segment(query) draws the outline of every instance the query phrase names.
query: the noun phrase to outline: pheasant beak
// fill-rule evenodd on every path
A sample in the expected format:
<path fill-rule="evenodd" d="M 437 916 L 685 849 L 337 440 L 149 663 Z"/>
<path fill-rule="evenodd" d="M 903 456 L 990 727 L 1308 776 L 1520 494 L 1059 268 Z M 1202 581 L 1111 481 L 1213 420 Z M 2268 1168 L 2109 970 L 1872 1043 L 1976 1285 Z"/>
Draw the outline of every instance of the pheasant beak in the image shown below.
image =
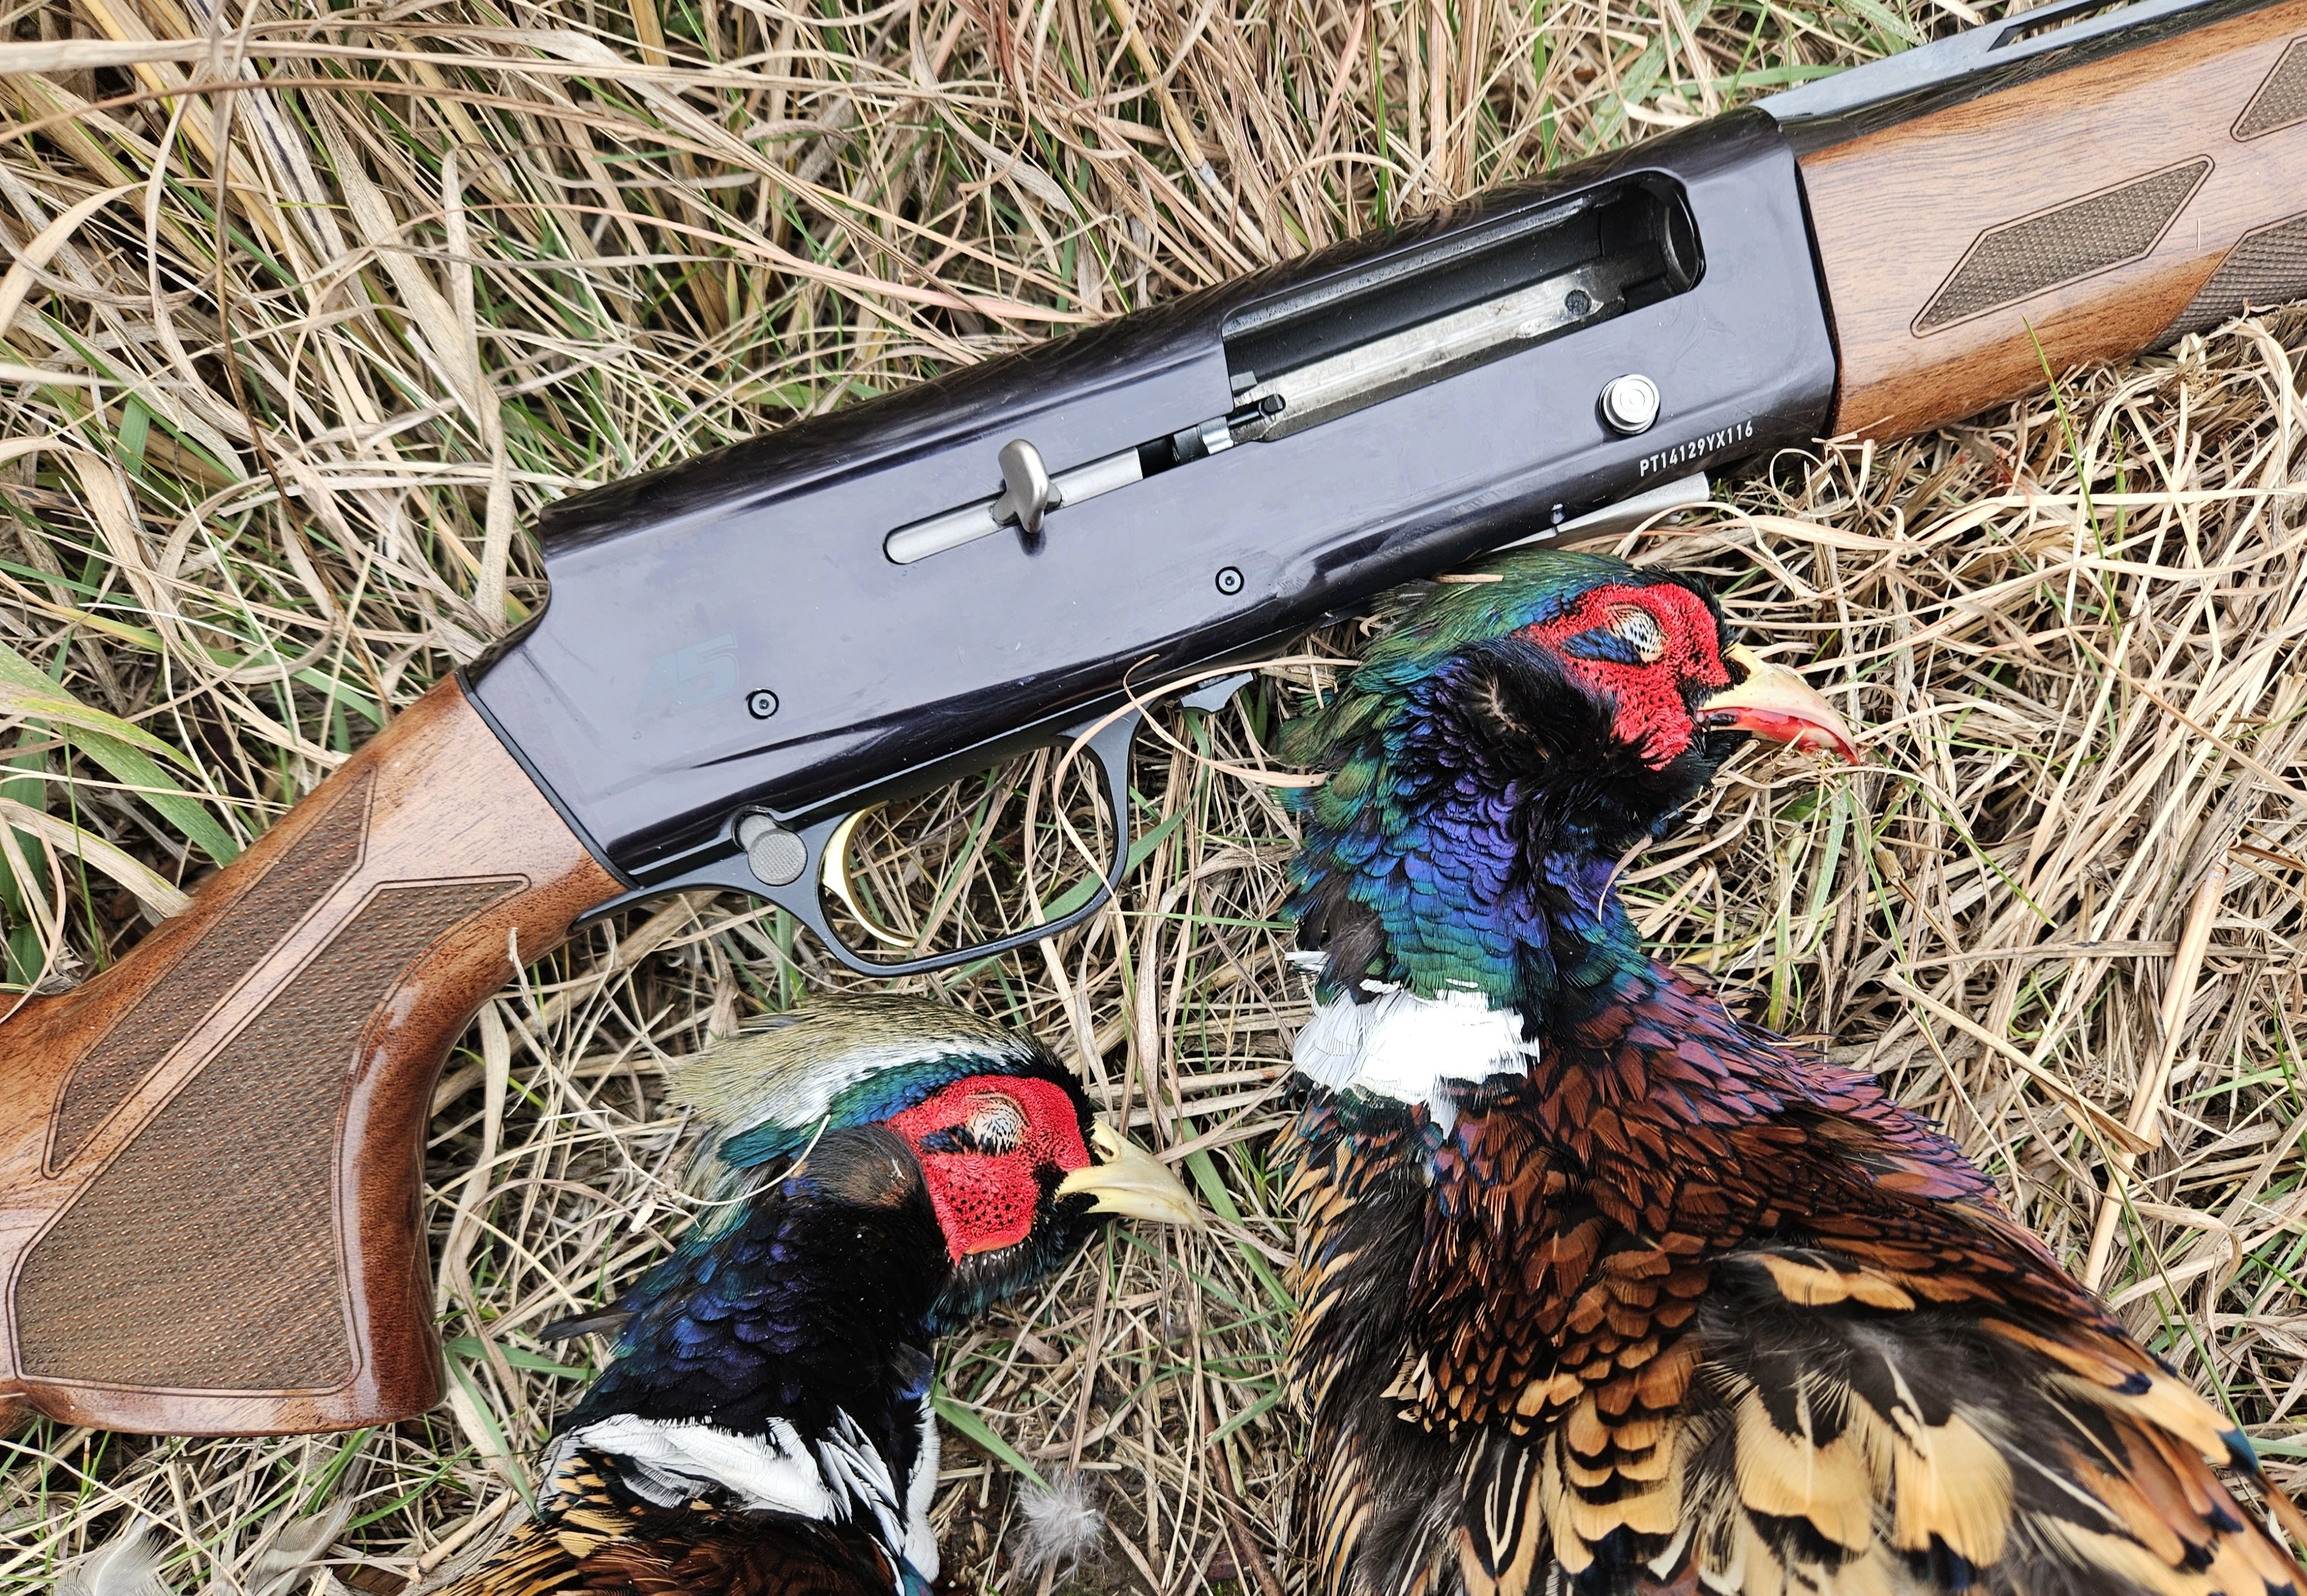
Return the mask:
<path fill-rule="evenodd" d="M 1744 730 L 1766 740 L 1802 750 L 1834 749 L 1854 765 L 1859 760 L 1852 733 L 1839 714 L 1790 667 L 1762 660 L 1747 647 L 1735 644 L 1726 650 L 1726 659 L 1744 669 L 1744 680 L 1709 699 L 1697 715 L 1700 724 L 1711 728 Z"/>
<path fill-rule="evenodd" d="M 1092 1211 L 1201 1229 L 1203 1222 L 1198 1206 L 1168 1167 L 1100 1120 L 1093 1124 L 1090 1139 L 1097 1162 L 1067 1174 L 1056 1188 L 1059 1196 L 1084 1194 L 1093 1197 Z"/>

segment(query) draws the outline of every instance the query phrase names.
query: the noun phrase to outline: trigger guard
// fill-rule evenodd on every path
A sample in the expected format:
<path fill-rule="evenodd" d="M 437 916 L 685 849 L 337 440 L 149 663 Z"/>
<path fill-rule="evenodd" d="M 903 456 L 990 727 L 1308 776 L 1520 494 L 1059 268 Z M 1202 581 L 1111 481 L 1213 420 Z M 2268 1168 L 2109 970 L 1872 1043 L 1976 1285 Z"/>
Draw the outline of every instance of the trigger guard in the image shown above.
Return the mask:
<path fill-rule="evenodd" d="M 848 815 L 836 815 L 800 833 L 810 849 L 810 863 L 802 877 L 785 888 L 768 888 L 756 883 L 750 888 L 799 918 L 845 965 L 856 973 L 885 977 L 919 974 L 980 962 L 1061 933 L 1085 922 L 1112 898 L 1126 871 L 1133 838 L 1128 824 L 1129 752 L 1144 713 L 1133 706 L 1100 728 L 1093 719 L 1067 732 L 1064 741 L 1083 745 L 1104 775 L 1108 802 L 1115 823 L 1115 850 L 1088 901 L 1058 920 L 971 948 L 896 963 L 865 960 L 836 935 L 827 922 L 818 888 L 824 866 L 824 848 Z"/>
<path fill-rule="evenodd" d="M 845 821 L 860 811 L 842 811 L 794 829 L 808 852 L 805 866 L 794 880 L 783 885 L 768 885 L 752 874 L 744 852 L 733 841 L 742 815 L 731 817 L 730 853 L 662 882 L 612 898 L 588 911 L 579 922 L 579 929 L 638 903 L 691 889 L 714 888 L 741 892 L 772 903 L 804 925 L 846 967 L 860 974 L 885 977 L 920 974 L 977 962 L 1059 934 L 1083 922 L 1111 899 L 1127 869 L 1133 838 L 1128 823 L 1129 753 L 1144 713 L 1133 706 L 1100 727 L 1102 716 L 1068 730 L 1063 741 L 1080 744 L 1099 765 L 1115 825 L 1115 852 L 1088 900 L 1059 919 L 972 948 L 903 961 L 879 962 L 865 959 L 836 933 L 826 914 L 820 888 L 828 847 Z"/>

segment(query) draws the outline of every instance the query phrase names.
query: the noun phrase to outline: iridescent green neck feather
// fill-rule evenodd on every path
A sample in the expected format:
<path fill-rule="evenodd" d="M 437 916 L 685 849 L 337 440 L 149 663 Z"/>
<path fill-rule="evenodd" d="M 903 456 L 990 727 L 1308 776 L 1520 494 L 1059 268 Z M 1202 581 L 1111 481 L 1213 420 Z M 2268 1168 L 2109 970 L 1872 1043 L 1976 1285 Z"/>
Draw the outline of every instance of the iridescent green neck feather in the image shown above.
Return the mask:
<path fill-rule="evenodd" d="M 1328 772 L 1325 783 L 1295 795 L 1306 836 L 1291 871 L 1300 947 L 1326 955 L 1321 996 L 1374 982 L 1403 987 L 1425 998 L 1470 990 L 1520 1012 L 1532 1028 L 1585 1011 L 1648 963 L 1612 883 L 1617 859 L 1638 840 L 1661 831 L 1711 778 L 1729 741 L 1699 737 L 1655 768 L 1625 738 L 1625 706 L 1570 674 L 1575 664 L 1617 644 L 1586 631 L 1556 640 L 1548 629 L 1572 623 L 1594 593 L 1683 584 L 1598 556 L 1555 553 L 1500 562 L 1497 580 L 1442 586 L 1368 652 L 1328 705 L 1291 726 L 1282 748 L 1286 758 Z"/>

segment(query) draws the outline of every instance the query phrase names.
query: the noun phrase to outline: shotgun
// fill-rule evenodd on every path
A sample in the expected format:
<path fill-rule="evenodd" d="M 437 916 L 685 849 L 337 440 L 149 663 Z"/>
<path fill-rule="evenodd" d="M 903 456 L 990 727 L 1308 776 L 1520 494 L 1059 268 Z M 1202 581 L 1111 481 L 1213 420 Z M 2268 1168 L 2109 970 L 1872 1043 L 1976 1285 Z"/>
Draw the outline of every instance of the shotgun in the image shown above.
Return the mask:
<path fill-rule="evenodd" d="M 1405 226 L 553 506 L 539 525 L 552 599 L 536 622 L 407 708 L 124 959 L 71 992 L 27 1001 L 0 1028 L 0 1405 L 76 1424 L 150 1432 L 270 1433 L 378 1424 L 427 1409 L 442 1378 L 417 1209 L 426 1104 L 446 1051 L 491 992 L 587 918 L 682 889 L 734 889 L 771 899 L 857 969 L 901 974 L 996 955 L 1093 914 L 1128 857 L 1128 753 L 1144 684 L 1222 678 L 1252 650 L 1399 583 L 1519 541 L 1599 536 L 1709 494 L 1708 477 L 1838 433 L 1894 439 L 2039 388 L 2046 373 L 2153 349 L 2250 308 L 2307 296 L 2307 0 L 2079 0 L 1951 37 Z M 862 813 L 1028 747 L 1073 743 L 1102 785 L 1113 845 L 1042 921 L 958 948 L 898 947 L 853 891 L 845 853 Z"/>

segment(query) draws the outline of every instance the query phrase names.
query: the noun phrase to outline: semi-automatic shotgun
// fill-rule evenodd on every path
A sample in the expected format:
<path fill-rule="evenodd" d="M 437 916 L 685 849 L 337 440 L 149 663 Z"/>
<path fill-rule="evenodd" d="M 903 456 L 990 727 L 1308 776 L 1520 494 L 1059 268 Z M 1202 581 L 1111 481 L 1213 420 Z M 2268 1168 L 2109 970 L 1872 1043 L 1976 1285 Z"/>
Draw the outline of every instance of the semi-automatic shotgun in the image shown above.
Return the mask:
<path fill-rule="evenodd" d="M 0 1028 L 0 1403 L 100 1428 L 252 1433 L 373 1424 L 428 1408 L 441 1379 L 417 1206 L 426 1105 L 445 1053 L 486 997 L 587 914 L 689 888 L 735 888 L 773 899 L 859 967 L 896 972 L 983 956 L 1077 922 L 1102 894 L 1015 937 L 879 964 L 838 937 L 845 820 L 892 797 L 1083 731 L 1111 802 L 1116 877 L 1127 853 L 1131 683 L 1190 679 L 1393 585 L 1520 540 L 1592 536 L 1706 494 L 1705 476 L 1834 433 L 1898 437 L 2021 395 L 2052 371 L 2153 348 L 2251 307 L 2307 296 L 2307 0 L 2155 0 L 2114 11 L 2080 0 L 1949 38 L 1427 219 L 553 507 L 539 527 L 552 596 L 539 621 L 408 708 L 126 957 L 71 993 L 28 1002 Z"/>

